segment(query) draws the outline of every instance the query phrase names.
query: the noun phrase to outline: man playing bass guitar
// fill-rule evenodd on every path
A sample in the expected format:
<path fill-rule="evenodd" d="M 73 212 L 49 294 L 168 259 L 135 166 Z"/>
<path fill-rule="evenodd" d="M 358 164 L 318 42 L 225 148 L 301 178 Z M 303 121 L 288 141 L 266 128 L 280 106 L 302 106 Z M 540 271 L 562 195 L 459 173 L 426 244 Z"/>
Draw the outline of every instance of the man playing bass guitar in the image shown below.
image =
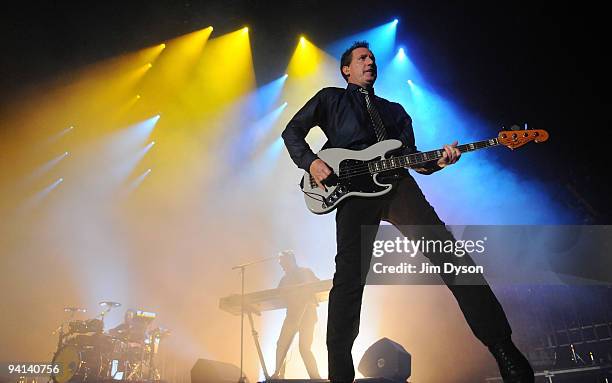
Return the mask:
<path fill-rule="evenodd" d="M 335 259 L 336 267 L 329 299 L 327 335 L 329 378 L 331 382 L 353 382 L 355 373 L 351 353 L 352 346 L 359 330 L 360 309 L 364 287 L 362 276 L 362 243 L 371 250 L 377 230 L 362 231 L 362 227 L 377 227 L 382 219 L 401 228 L 401 225 L 431 225 L 436 228 L 425 235 L 429 238 L 443 240 L 455 240 L 406 169 L 396 169 L 383 176 L 394 185 L 390 192 L 373 198 L 354 197 L 343 200 L 337 207 L 336 222 L 337 253 Z M 304 138 L 312 127 L 320 126 L 328 140 L 324 148 L 340 148 L 360 150 L 388 139 L 396 139 L 402 141 L 404 154 L 417 152 L 411 119 L 400 104 L 388 101 L 375 95 L 373 87 L 377 77 L 376 60 L 367 42 L 356 42 L 343 53 L 340 65 L 341 74 L 348 83 L 346 88 L 324 88 L 308 101 L 289 122 L 282 134 L 285 144 L 292 159 L 298 167 L 310 173 L 319 188 L 326 189 L 325 182 L 334 176 L 332 169 L 310 149 Z M 511 329 L 503 309 L 486 282 L 470 285 L 457 285 L 442 275 L 444 281 L 456 299 L 473 333 L 491 352 L 497 361 L 504 382 L 534 382 L 534 374 L 529 362 L 514 345 L 511 339 Z M 444 152 L 439 159 L 424 164 L 414 170 L 422 174 L 432 174 L 457 162 L 461 156 L 456 143 L 444 146 Z M 411 237 L 418 233 L 402 233 Z M 363 254 L 371 254 L 366 247 Z M 428 256 L 435 265 L 438 261 Z M 447 185 L 451 193 L 453 185 Z"/>

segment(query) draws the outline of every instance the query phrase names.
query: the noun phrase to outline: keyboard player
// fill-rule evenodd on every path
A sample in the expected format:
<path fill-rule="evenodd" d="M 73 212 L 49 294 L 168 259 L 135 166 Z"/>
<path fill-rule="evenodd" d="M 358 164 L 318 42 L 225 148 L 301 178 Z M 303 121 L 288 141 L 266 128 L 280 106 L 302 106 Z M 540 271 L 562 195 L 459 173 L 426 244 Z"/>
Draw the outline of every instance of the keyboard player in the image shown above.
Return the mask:
<path fill-rule="evenodd" d="M 313 293 L 296 291 L 287 301 L 286 316 L 277 342 L 276 355 L 276 369 L 272 379 L 280 379 L 284 377 L 285 357 L 296 334 L 299 333 L 299 350 L 307 371 L 311 379 L 320 379 L 316 361 L 311 349 L 315 325 L 317 321 L 317 299 Z M 279 253 L 279 263 L 285 273 L 279 284 L 279 288 L 319 281 L 311 269 L 297 266 L 295 256 L 292 250 L 286 250 Z"/>

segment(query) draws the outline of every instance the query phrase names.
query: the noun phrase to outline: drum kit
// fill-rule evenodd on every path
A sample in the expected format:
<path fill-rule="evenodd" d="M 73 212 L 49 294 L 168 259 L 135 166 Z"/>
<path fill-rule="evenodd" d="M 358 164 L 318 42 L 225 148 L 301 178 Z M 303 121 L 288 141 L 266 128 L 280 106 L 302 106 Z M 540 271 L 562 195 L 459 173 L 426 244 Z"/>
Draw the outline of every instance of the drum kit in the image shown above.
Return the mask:
<path fill-rule="evenodd" d="M 155 363 L 155 358 L 158 353 L 161 339 L 170 334 L 168 330 L 161 328 L 149 329 L 149 324 L 157 317 L 155 313 L 138 310 L 127 310 L 124 323 L 104 333 L 104 317 L 113 309 L 121 306 L 119 302 L 103 301 L 98 304 L 104 309 L 94 318 L 82 320 L 74 319 L 75 313 L 84 313 L 88 310 L 78 307 L 65 307 L 64 311 L 71 316 L 57 328 L 58 344 L 51 364 L 59 366 L 59 372 L 51 376 L 54 383 L 90 382 L 104 380 L 122 380 L 157 381 L 161 378 Z"/>

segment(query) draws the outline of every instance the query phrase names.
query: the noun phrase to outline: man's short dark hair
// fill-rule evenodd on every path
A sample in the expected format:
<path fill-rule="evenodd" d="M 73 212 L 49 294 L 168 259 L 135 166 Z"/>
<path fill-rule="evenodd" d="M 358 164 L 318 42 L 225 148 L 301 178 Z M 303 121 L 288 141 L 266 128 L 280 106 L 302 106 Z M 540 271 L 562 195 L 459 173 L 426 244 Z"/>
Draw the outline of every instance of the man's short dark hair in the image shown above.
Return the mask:
<path fill-rule="evenodd" d="M 355 41 L 349 48 L 345 50 L 341 57 L 340 64 L 340 68 L 342 77 L 348 82 L 348 77 L 342 71 L 343 66 L 349 66 L 352 60 L 352 53 L 354 49 L 361 48 L 365 48 L 369 49 L 369 43 L 366 41 Z"/>

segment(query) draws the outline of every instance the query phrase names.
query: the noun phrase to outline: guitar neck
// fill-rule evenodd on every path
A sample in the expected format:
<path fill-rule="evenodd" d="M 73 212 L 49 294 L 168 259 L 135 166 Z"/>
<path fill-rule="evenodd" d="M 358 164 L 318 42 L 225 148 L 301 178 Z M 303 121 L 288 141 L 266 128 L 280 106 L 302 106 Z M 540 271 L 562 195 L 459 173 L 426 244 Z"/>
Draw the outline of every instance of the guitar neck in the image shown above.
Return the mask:
<path fill-rule="evenodd" d="M 443 157 L 444 149 L 431 150 L 433 151 L 415 153 L 371 162 L 367 165 L 372 173 L 374 173 L 408 167 L 414 167 L 420 164 L 426 163 L 431 161 L 435 161 Z M 458 150 L 462 153 L 478 150 L 499 145 L 498 138 L 485 140 L 456 146 Z"/>

